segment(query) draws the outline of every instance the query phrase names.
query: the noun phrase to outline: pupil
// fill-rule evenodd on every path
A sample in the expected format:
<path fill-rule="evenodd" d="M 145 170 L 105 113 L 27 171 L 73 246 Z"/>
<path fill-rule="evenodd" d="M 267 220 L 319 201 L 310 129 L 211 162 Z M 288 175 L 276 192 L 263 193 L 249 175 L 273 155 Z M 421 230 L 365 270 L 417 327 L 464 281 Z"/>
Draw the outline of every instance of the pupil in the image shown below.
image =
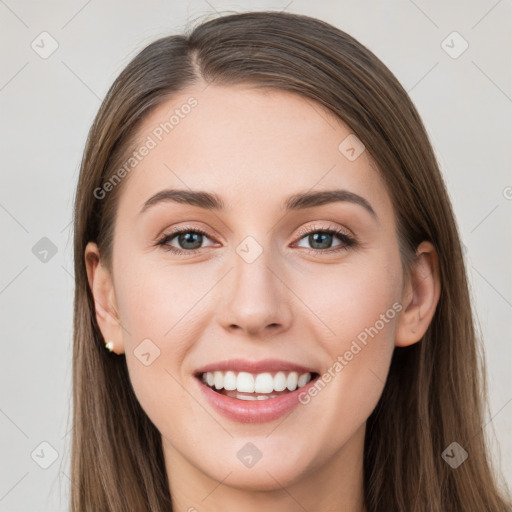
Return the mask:
<path fill-rule="evenodd" d="M 185 233 L 179 235 L 179 242 L 182 247 L 188 249 L 195 249 L 201 247 L 201 241 L 202 233 Z M 195 246 L 188 246 L 189 243 L 195 244 Z"/>
<path fill-rule="evenodd" d="M 315 233 L 309 236 L 309 242 L 313 248 L 328 248 L 330 247 L 330 243 L 322 245 L 322 241 L 325 242 L 326 238 L 330 241 L 329 237 L 333 236 L 329 233 Z M 321 247 L 316 246 L 319 242 Z M 320 238 L 320 242 L 318 241 L 319 237 Z"/>

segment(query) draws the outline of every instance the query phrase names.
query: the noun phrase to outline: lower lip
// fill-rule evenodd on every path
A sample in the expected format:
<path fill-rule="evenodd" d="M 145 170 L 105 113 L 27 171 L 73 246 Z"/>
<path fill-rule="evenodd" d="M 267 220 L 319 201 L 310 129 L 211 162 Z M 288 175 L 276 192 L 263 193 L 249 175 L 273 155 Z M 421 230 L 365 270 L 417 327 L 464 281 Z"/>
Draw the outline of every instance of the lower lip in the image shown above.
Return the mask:
<path fill-rule="evenodd" d="M 215 391 L 205 384 L 199 379 L 195 378 L 202 391 L 212 406 L 222 415 L 232 420 L 243 423 L 261 423 L 275 420 L 290 412 L 299 404 L 299 394 L 307 392 L 309 387 L 313 386 L 318 378 L 317 376 L 304 386 L 292 392 L 273 398 L 262 400 L 241 400 L 224 395 Z"/>

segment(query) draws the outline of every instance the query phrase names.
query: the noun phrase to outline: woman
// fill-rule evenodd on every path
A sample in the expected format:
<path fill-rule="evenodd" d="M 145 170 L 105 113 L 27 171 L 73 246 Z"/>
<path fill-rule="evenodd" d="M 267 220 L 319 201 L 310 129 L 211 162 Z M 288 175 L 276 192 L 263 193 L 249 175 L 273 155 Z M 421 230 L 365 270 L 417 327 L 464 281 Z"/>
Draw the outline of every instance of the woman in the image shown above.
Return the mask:
<path fill-rule="evenodd" d="M 75 204 L 74 413 L 72 511 L 260 510 L 429 511 L 506 511 L 510 506 L 493 474 L 483 436 L 483 383 L 460 240 L 450 202 L 422 122 L 403 88 L 376 56 L 347 34 L 317 19 L 284 13 L 260 12 L 226 16 L 203 23 L 186 36 L 169 36 L 152 43 L 131 61 L 111 87 L 91 128 L 82 163 Z"/>

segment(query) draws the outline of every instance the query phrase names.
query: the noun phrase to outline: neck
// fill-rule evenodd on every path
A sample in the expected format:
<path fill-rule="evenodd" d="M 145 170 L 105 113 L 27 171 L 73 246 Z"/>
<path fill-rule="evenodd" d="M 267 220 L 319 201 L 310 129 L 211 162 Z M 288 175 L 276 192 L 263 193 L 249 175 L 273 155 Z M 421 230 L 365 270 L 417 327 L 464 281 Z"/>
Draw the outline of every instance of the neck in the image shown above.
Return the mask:
<path fill-rule="evenodd" d="M 167 471 L 174 510 L 182 512 L 221 512 L 235 508 L 241 512 L 303 512 L 310 509 L 319 512 L 338 510 L 346 512 L 366 512 L 363 491 L 363 458 L 365 426 L 364 424 L 340 450 L 332 454 L 328 460 L 322 459 L 320 463 L 314 461 L 293 478 L 284 482 L 277 478 L 271 467 L 260 470 L 260 474 L 255 474 L 260 482 L 263 477 L 264 484 L 256 486 L 234 485 L 234 471 L 213 478 L 189 461 L 164 438 L 163 442 Z"/>

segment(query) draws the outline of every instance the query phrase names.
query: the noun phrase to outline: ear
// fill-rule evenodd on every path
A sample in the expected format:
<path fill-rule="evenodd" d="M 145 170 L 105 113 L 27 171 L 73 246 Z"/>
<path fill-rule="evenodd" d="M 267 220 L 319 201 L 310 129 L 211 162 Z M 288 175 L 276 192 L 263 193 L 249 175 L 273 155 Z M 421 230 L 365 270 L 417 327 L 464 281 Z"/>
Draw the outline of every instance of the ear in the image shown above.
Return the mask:
<path fill-rule="evenodd" d="M 98 248 L 95 243 L 89 242 L 86 247 L 84 254 L 89 285 L 94 298 L 96 319 L 99 327 L 106 342 L 113 342 L 113 351 L 118 354 L 124 353 L 124 344 L 122 334 L 122 329 L 118 313 L 114 290 L 113 282 L 109 271 L 102 265 Z"/>
<path fill-rule="evenodd" d="M 404 286 L 402 297 L 402 303 L 403 309 L 397 324 L 395 345 L 402 347 L 411 345 L 421 340 L 432 320 L 439 300 L 441 288 L 437 253 L 433 245 L 429 242 L 424 241 L 417 248 L 415 261 Z"/>

